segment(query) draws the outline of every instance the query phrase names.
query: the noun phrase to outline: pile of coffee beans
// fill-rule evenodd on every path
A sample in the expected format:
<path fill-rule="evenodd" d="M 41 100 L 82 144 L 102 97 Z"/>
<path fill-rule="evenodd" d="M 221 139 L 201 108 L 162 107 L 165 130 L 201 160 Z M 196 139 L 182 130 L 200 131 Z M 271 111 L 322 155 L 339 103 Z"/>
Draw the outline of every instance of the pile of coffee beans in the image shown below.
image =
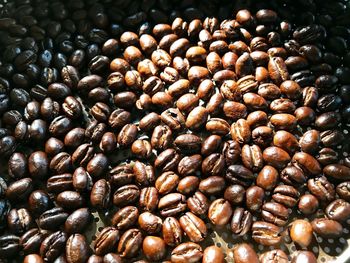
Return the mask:
<path fill-rule="evenodd" d="M 350 143 L 348 131 L 350 120 L 350 8 L 348 1 L 294 0 L 269 1 L 173 0 L 57 0 L 14 0 L 0 2 L 0 157 L 3 167 L 0 179 L 0 261 L 33 263 L 48 262 L 88 263 L 131 262 L 215 263 L 234 262 L 312 263 L 317 261 L 317 254 L 311 247 L 321 239 L 343 237 L 350 217 Z M 237 242 L 232 249 L 223 249 L 210 242 L 213 229 L 224 231 Z M 97 213 L 105 225 L 91 241 L 85 232 L 94 224 L 93 213 Z M 284 242 L 294 243 L 296 250 L 292 253 L 285 249 Z"/>

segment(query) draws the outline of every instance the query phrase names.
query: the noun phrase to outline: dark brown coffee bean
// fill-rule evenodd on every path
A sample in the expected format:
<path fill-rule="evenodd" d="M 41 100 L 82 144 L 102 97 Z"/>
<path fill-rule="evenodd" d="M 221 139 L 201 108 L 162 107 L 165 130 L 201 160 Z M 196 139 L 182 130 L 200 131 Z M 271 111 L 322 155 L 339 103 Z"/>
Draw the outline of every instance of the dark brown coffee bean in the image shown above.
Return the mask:
<path fill-rule="evenodd" d="M 317 235 L 328 238 L 335 238 L 340 236 L 343 230 L 343 228 L 341 224 L 334 220 L 329 219 L 325 218 L 316 218 L 311 222 L 313 230 Z"/>
<path fill-rule="evenodd" d="M 170 147 L 172 143 L 173 138 L 172 137 L 172 132 L 168 125 L 159 125 L 154 128 L 151 139 L 151 144 L 154 149 L 163 151 Z M 141 120 L 140 123 L 141 125 Z"/>
<path fill-rule="evenodd" d="M 335 192 L 334 185 L 328 181 L 326 177 L 322 176 L 320 177 L 313 178 L 308 180 L 307 185 L 309 190 L 319 201 L 323 202 L 327 202 L 327 203 L 334 200 L 335 198 Z"/>
<path fill-rule="evenodd" d="M 28 230 L 29 230 L 33 223 L 33 221 L 32 217 L 29 212 L 26 208 L 22 208 L 18 209 L 15 208 L 10 210 L 7 216 L 7 225 L 10 231 L 15 234 L 22 234 Z"/>
<path fill-rule="evenodd" d="M 225 142 L 223 146 L 222 153 L 225 159 L 225 162 L 227 166 L 234 164 L 238 161 L 241 153 L 241 148 L 239 144 L 239 143 L 234 140 L 229 140 Z"/>
<path fill-rule="evenodd" d="M 187 195 L 192 193 L 198 188 L 200 181 L 198 177 L 194 176 L 186 176 L 180 180 L 178 185 L 177 187 L 177 191 L 182 194 Z"/>
<path fill-rule="evenodd" d="M 223 177 L 219 176 L 210 176 L 205 179 L 201 180 L 200 184 L 198 189 L 203 193 L 207 195 L 215 195 L 221 193 L 225 188 L 225 181 Z"/>
<path fill-rule="evenodd" d="M 293 221 L 290 231 L 290 236 L 293 242 L 301 246 L 302 247 L 308 247 L 312 241 L 313 233 L 312 225 L 308 221 L 300 219 Z"/>
<path fill-rule="evenodd" d="M 15 256 L 20 250 L 21 249 L 19 243 L 19 237 L 18 237 L 14 235 L 8 234 L 0 237 L 0 256 L 3 258 L 10 258 Z"/>
<path fill-rule="evenodd" d="M 141 247 L 143 238 L 141 232 L 137 229 L 129 229 L 122 235 L 118 244 L 118 248 L 117 250 L 120 254 L 122 257 L 129 258 L 133 257 L 138 254 Z"/>
<path fill-rule="evenodd" d="M 256 253 L 252 247 L 248 244 L 246 243 L 242 243 L 237 245 L 233 248 L 233 254 L 234 262 L 241 263 L 247 263 L 249 262 L 254 263 L 258 263 L 259 261 L 258 257 Z"/>
<path fill-rule="evenodd" d="M 154 261 L 158 261 L 164 258 L 166 255 L 167 250 L 166 249 L 166 244 L 163 239 L 160 238 L 155 236 L 148 236 L 144 238 L 142 246 L 143 253 L 144 253 L 147 259 Z"/>
<path fill-rule="evenodd" d="M 265 193 L 263 189 L 257 186 L 250 186 L 246 191 L 245 196 L 247 208 L 252 211 L 259 211 L 261 208 L 262 207 L 265 196 Z"/>
<path fill-rule="evenodd" d="M 133 167 L 133 172 L 137 183 L 142 186 L 148 186 L 154 183 L 155 181 L 155 179 L 154 170 L 152 166 L 144 164 L 144 163 L 137 161 L 136 161 Z"/>
<path fill-rule="evenodd" d="M 259 258 L 260 262 L 263 263 L 288 263 L 289 261 L 287 254 L 282 250 L 280 249 L 274 249 L 269 251 L 268 251 L 261 254 Z"/>
<path fill-rule="evenodd" d="M 173 217 L 166 217 L 164 221 L 162 227 L 162 232 L 163 238 L 166 244 L 170 246 L 175 246 L 181 243 L 183 234 L 183 231 L 177 219 Z"/>
<path fill-rule="evenodd" d="M 332 202 L 326 207 L 325 212 L 328 218 L 334 220 L 341 222 L 346 221 L 350 216 L 350 204 L 346 201 L 342 199 L 337 199 Z"/>
<path fill-rule="evenodd" d="M 288 153 L 282 149 L 278 147 L 271 146 L 271 147 L 266 148 L 263 153 L 263 160 L 268 164 L 274 167 L 279 170 L 283 169 L 290 161 L 291 159 Z"/>
<path fill-rule="evenodd" d="M 161 231 L 162 225 L 162 219 L 159 217 L 149 212 L 144 212 L 140 214 L 138 218 L 138 225 L 140 226 L 141 230 L 145 231 L 148 234 L 155 234 Z"/>
<path fill-rule="evenodd" d="M 137 220 L 139 216 L 139 213 L 137 208 L 133 206 L 126 206 L 117 211 L 114 215 L 111 221 L 113 226 L 117 228 L 119 230 L 125 230 L 136 224 Z"/>
<path fill-rule="evenodd" d="M 202 157 L 198 154 L 195 155 L 183 157 L 178 164 L 178 169 L 177 169 L 180 175 L 185 176 L 192 174 L 196 172 L 200 169 L 202 161 Z"/>
<path fill-rule="evenodd" d="M 83 198 L 78 192 L 72 191 L 64 191 L 57 195 L 56 200 L 57 204 L 61 207 L 68 210 L 73 209 L 73 210 L 76 209 L 81 208 L 84 203 L 84 199 Z"/>
<path fill-rule="evenodd" d="M 95 242 L 94 248 L 96 254 L 102 256 L 106 254 L 111 251 L 116 245 L 118 241 L 120 236 L 119 232 L 116 228 L 112 227 L 105 227 L 99 234 L 96 239 Z"/>
<path fill-rule="evenodd" d="M 188 198 L 187 201 L 187 205 L 191 212 L 197 215 L 202 215 L 206 214 L 209 208 L 209 201 L 207 197 L 203 194 L 201 192 L 197 191 L 198 192 L 195 192 L 193 196 Z"/>
<path fill-rule="evenodd" d="M 242 155 L 242 161 L 245 166 L 249 169 L 255 172 L 256 171 L 260 171 L 263 166 L 263 160 L 267 161 L 262 157 L 264 156 L 259 146 L 255 145 L 251 145 L 245 144 L 242 148 L 241 157 Z M 267 150 L 264 150 L 264 154 L 265 152 Z"/>
<path fill-rule="evenodd" d="M 281 57 L 271 57 L 269 60 L 268 65 L 269 75 L 271 79 L 276 83 L 274 84 L 280 85 L 282 82 L 287 80 L 288 78 L 289 80 L 289 75 L 287 67 L 284 61 Z"/>
<path fill-rule="evenodd" d="M 200 137 L 196 135 L 192 134 L 183 134 L 178 136 L 177 136 L 174 141 L 174 145 L 182 152 L 187 153 L 194 153 L 199 152 L 201 145 L 202 141 Z"/>
<path fill-rule="evenodd" d="M 100 209 L 105 208 L 109 205 L 111 192 L 111 188 L 109 182 L 108 183 L 105 179 L 101 179 L 97 181 L 96 181 L 93 186 L 91 190 L 90 197 L 90 201 L 92 206 L 97 208 Z"/>
<path fill-rule="evenodd" d="M 83 232 L 91 221 L 92 217 L 91 213 L 88 208 L 81 208 L 76 210 L 68 216 L 65 222 L 64 228 L 67 233 L 83 233 Z"/>
<path fill-rule="evenodd" d="M 19 201 L 26 200 L 28 196 L 29 196 L 33 189 L 33 186 L 32 179 L 28 178 L 24 178 L 19 180 L 18 180 L 10 184 L 7 189 L 5 194 L 7 198 L 11 201 Z"/>
<path fill-rule="evenodd" d="M 78 234 L 72 234 L 68 239 L 66 245 L 66 258 L 68 262 L 69 263 L 79 263 L 86 262 L 90 253 L 88 243 L 84 235 Z"/>
<path fill-rule="evenodd" d="M 160 175 L 155 182 L 155 186 L 159 193 L 162 194 L 167 194 L 171 192 L 177 187 L 179 180 L 179 179 L 178 175 L 171 171 L 167 171 L 169 172 L 165 172 Z"/>
<path fill-rule="evenodd" d="M 124 186 L 119 188 L 114 192 L 113 197 L 113 204 L 117 206 L 123 206 L 134 203 L 138 199 L 140 195 L 140 191 L 138 187 L 135 185 L 126 185 Z"/>
<path fill-rule="evenodd" d="M 231 132 L 232 139 L 240 143 L 240 144 L 247 143 L 248 143 L 251 137 L 251 131 L 249 125 L 247 121 L 243 119 L 240 119 L 231 125 L 230 133 Z"/>
<path fill-rule="evenodd" d="M 230 203 L 224 199 L 216 199 L 216 200 L 212 202 L 209 208 L 208 215 L 208 217 L 214 225 L 223 225 L 227 224 L 230 220 L 233 212 Z"/>
<path fill-rule="evenodd" d="M 239 184 L 247 187 L 251 184 L 248 182 L 256 178 L 255 177 L 253 173 L 253 172 L 244 166 L 242 165 L 237 165 L 230 165 L 227 170 L 226 173 L 225 178 L 231 183 L 235 184 Z"/>
<path fill-rule="evenodd" d="M 266 202 L 262 207 L 262 218 L 266 221 L 277 225 L 278 226 L 282 226 L 286 225 L 289 215 L 288 209 L 284 206 L 278 203 L 270 202 Z"/>
<path fill-rule="evenodd" d="M 313 195 L 309 194 L 304 194 L 306 195 L 302 195 L 299 200 L 298 207 L 299 211 L 306 215 L 312 214 L 316 212 L 319 206 L 319 203 L 317 198 Z"/>
<path fill-rule="evenodd" d="M 186 242 L 177 246 L 171 253 L 171 262 L 178 263 L 193 261 L 194 262 L 198 262 L 202 259 L 203 255 L 203 251 L 200 245 L 197 244 L 192 242 Z"/>
<path fill-rule="evenodd" d="M 230 131 L 230 126 L 228 122 L 223 119 L 219 118 L 211 118 L 207 121 L 206 126 L 206 130 L 207 130 L 213 134 L 221 135 L 225 135 L 229 133 Z"/>
<path fill-rule="evenodd" d="M 166 195 L 159 199 L 158 208 L 160 210 L 160 214 L 165 217 L 169 216 L 173 216 L 185 211 L 186 207 L 187 207 L 186 202 L 186 198 L 184 195 L 177 193 L 171 193 Z"/>
<path fill-rule="evenodd" d="M 56 207 L 46 211 L 39 216 L 38 221 L 38 225 L 41 229 L 54 230 L 56 229 L 64 223 L 69 215 L 69 214 L 65 212 L 62 208 L 58 207 Z"/>
<path fill-rule="evenodd" d="M 317 259 L 315 255 L 310 251 L 296 251 L 292 257 L 292 259 L 291 263 L 299 263 L 303 262 L 308 263 L 316 263 L 317 261 Z"/>
<path fill-rule="evenodd" d="M 40 254 L 44 261 L 54 261 L 64 250 L 67 239 L 67 235 L 63 232 L 62 231 L 58 231 L 51 234 L 46 238 L 45 238 L 41 244 L 40 249 Z"/>
<path fill-rule="evenodd" d="M 159 199 L 158 198 L 158 192 L 156 188 L 154 187 L 146 187 L 142 189 L 140 193 L 139 203 L 139 207 L 143 210 L 148 211 L 154 211 L 157 207 Z"/>
<path fill-rule="evenodd" d="M 179 220 L 181 227 L 192 242 L 198 242 L 203 241 L 207 234 L 207 228 L 204 222 L 204 221 L 190 212 L 188 212 L 184 214 L 186 215 L 181 216 Z"/>
<path fill-rule="evenodd" d="M 179 162 L 181 157 L 180 156 L 175 150 L 175 149 L 170 148 L 160 153 L 159 154 L 156 159 L 154 163 L 155 168 L 156 168 L 164 172 L 165 171 L 175 170 Z"/>
<path fill-rule="evenodd" d="M 257 221 L 253 223 L 252 228 L 252 238 L 258 243 L 264 245 L 275 245 L 280 243 L 281 241 L 281 228 L 273 224 L 266 222 L 261 221 Z"/>
<path fill-rule="evenodd" d="M 339 180 L 349 180 L 350 178 L 350 167 L 344 166 L 346 165 L 336 164 L 332 164 L 325 166 L 323 169 L 323 173 L 329 178 L 333 178 Z"/>
<path fill-rule="evenodd" d="M 231 222 L 231 228 L 232 232 L 236 235 L 241 236 L 245 235 L 250 229 L 253 221 L 252 214 L 248 211 L 240 207 L 236 207 L 236 208 L 233 212 L 233 214 Z"/>
<path fill-rule="evenodd" d="M 293 165 L 301 169 L 307 174 L 316 175 L 320 174 L 321 170 L 320 164 L 318 162 L 314 157 L 309 154 L 302 152 L 297 152 L 299 153 L 295 153 L 292 159 L 292 161 Z"/>

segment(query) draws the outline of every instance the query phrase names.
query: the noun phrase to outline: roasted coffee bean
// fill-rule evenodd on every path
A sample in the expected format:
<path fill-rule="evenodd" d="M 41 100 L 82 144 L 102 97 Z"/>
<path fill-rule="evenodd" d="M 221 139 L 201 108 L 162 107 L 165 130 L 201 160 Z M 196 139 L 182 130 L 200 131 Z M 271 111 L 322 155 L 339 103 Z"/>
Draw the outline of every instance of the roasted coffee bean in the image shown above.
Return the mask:
<path fill-rule="evenodd" d="M 315 218 L 311 223 L 313 230 L 317 235 L 328 238 L 335 238 L 340 236 L 343 230 L 343 229 L 342 225 L 338 222 L 337 221 L 325 218 Z"/>
<path fill-rule="evenodd" d="M 46 238 L 45 238 L 41 244 L 40 249 L 40 254 L 44 261 L 54 261 L 64 250 L 67 239 L 67 235 L 63 232 L 62 231 L 58 231 L 51 234 Z"/>
<path fill-rule="evenodd" d="M 334 220 L 341 222 L 346 221 L 350 216 L 350 206 L 348 202 L 342 199 L 337 199 L 332 202 L 326 207 L 325 212 L 328 218 Z"/>
<path fill-rule="evenodd" d="M 155 182 L 155 186 L 158 191 L 158 193 L 163 194 L 167 194 L 171 192 L 177 187 L 179 180 L 179 179 L 178 175 L 171 171 L 167 171 L 169 172 L 165 172 L 160 175 Z"/>
<path fill-rule="evenodd" d="M 270 245 L 276 245 L 280 243 L 282 238 L 280 234 L 281 234 L 281 228 L 271 223 L 260 221 L 255 221 L 252 226 L 252 237 L 256 242 L 260 244 L 269 246 Z"/>
<path fill-rule="evenodd" d="M 186 203 L 186 199 L 184 195 L 177 193 L 171 193 L 166 195 L 159 199 L 158 208 L 160 210 L 160 214 L 163 216 L 173 216 L 182 212 L 185 211 L 186 207 L 187 207 Z"/>
<path fill-rule="evenodd" d="M 182 194 L 187 195 L 192 193 L 198 188 L 200 181 L 198 177 L 194 176 L 186 176 L 180 180 L 178 185 L 177 187 L 177 191 Z"/>
<path fill-rule="evenodd" d="M 241 156 L 242 158 L 242 163 L 249 169 L 255 172 L 260 171 L 263 166 L 263 162 L 264 160 L 268 162 L 267 158 L 263 156 L 265 156 L 266 148 L 264 151 L 264 155 L 261 151 L 260 147 L 256 145 L 251 145 L 245 144 L 242 148 Z"/>
<path fill-rule="evenodd" d="M 239 158 L 241 153 L 241 148 L 238 142 L 237 142 L 233 140 L 229 140 L 224 143 L 222 153 L 225 159 L 225 164 L 228 166 L 234 164 L 238 161 Z"/>
<path fill-rule="evenodd" d="M 249 210 L 254 211 L 259 211 L 261 208 L 265 197 L 265 193 L 263 189 L 257 186 L 252 186 L 248 188 L 245 193 L 246 205 Z"/>
<path fill-rule="evenodd" d="M 319 206 L 319 202 L 317 198 L 313 195 L 309 194 L 304 194 L 306 195 L 302 195 L 299 200 L 298 207 L 299 211 L 306 215 L 312 214 L 316 212 Z"/>
<path fill-rule="evenodd" d="M 193 261 L 194 262 L 198 262 L 202 259 L 203 255 L 203 251 L 200 245 L 197 244 L 192 242 L 186 242 L 177 246 L 171 253 L 171 262 L 177 263 Z"/>
<path fill-rule="evenodd" d="M 326 177 L 322 176 L 320 177 L 313 178 L 308 180 L 307 185 L 310 192 L 315 196 L 322 202 L 327 202 L 327 203 L 334 200 L 335 198 L 335 192 L 334 185 L 328 181 Z"/>
<path fill-rule="evenodd" d="M 105 227 L 99 234 L 96 239 L 94 247 L 95 251 L 96 254 L 101 256 L 106 254 L 111 251 L 116 245 L 118 241 L 120 236 L 119 232 L 116 228 L 112 227 Z"/>
<path fill-rule="evenodd" d="M 133 257 L 138 254 L 142 244 L 143 238 L 141 232 L 137 229 L 129 229 L 122 235 L 119 241 L 117 250 L 119 254 L 120 253 L 121 257 L 123 257 L 128 258 Z"/>
<path fill-rule="evenodd" d="M 56 229 L 64 223 L 69 215 L 69 214 L 65 212 L 62 208 L 58 207 L 56 207 L 46 211 L 39 216 L 38 221 L 38 225 L 41 229 L 54 230 Z"/>
<path fill-rule="evenodd" d="M 329 178 L 333 178 L 339 180 L 349 180 L 350 178 L 350 167 L 344 166 L 346 165 L 336 164 L 332 164 L 325 166 L 323 169 L 323 173 Z"/>
<path fill-rule="evenodd" d="M 175 149 L 169 148 L 160 153 L 159 154 L 154 162 L 154 167 L 164 172 L 165 171 L 175 170 L 179 162 L 181 157 L 180 156 L 176 151 Z"/>
<path fill-rule="evenodd" d="M 177 136 L 173 142 L 176 147 L 178 147 L 181 152 L 188 153 L 195 153 L 199 152 L 201 146 L 201 142 L 202 142 L 201 138 L 196 135 L 192 134 L 183 134 L 178 136 Z"/>
<path fill-rule="evenodd" d="M 282 226 L 286 225 L 289 215 L 288 209 L 284 206 L 278 203 L 272 202 L 266 202 L 262 207 L 262 218 L 266 221 L 277 225 L 278 226 Z"/>
<path fill-rule="evenodd" d="M 243 243 L 236 245 L 233 249 L 233 254 L 234 262 L 241 263 L 246 263 L 250 262 L 253 263 L 258 263 L 259 261 L 258 257 L 255 251 L 254 250 L 249 244 L 245 243 Z"/>
<path fill-rule="evenodd" d="M 154 149 L 159 150 L 165 150 L 170 147 L 173 139 L 172 136 L 172 132 L 168 125 L 159 125 L 155 127 L 154 128 L 151 139 L 151 145 Z M 142 119 L 140 122 L 140 126 L 141 124 L 141 123 Z"/>
<path fill-rule="evenodd" d="M 29 230 L 20 237 L 19 243 L 22 247 L 25 254 L 29 254 L 38 252 L 40 247 L 40 245 L 47 235 L 48 234 L 44 231 L 41 231 L 37 228 L 33 228 Z"/>
<path fill-rule="evenodd" d="M 206 130 L 207 130 L 213 134 L 221 135 L 225 135 L 229 133 L 230 131 L 230 126 L 228 122 L 223 119 L 219 118 L 211 118 L 207 121 L 206 126 Z"/>
<path fill-rule="evenodd" d="M 109 205 L 111 192 L 111 188 L 109 182 L 104 179 L 99 179 L 101 180 L 96 181 L 93 186 L 91 190 L 90 197 L 90 201 L 92 206 L 97 208 L 100 209 L 105 208 Z"/>
<path fill-rule="evenodd" d="M 73 263 L 86 262 L 88 258 L 90 253 L 89 248 L 89 246 L 86 239 L 84 235 L 78 234 L 72 234 L 68 239 L 66 245 L 66 258 L 69 263 Z"/>
<path fill-rule="evenodd" d="M 114 192 L 113 197 L 113 204 L 117 206 L 122 206 L 136 202 L 140 195 L 140 191 L 138 187 L 135 185 L 126 185 L 124 186 L 119 188 Z"/>
<path fill-rule="evenodd" d="M 312 241 L 313 233 L 312 225 L 308 221 L 300 219 L 293 221 L 290 231 L 290 236 L 293 242 L 297 244 L 302 247 L 308 247 Z"/>
<path fill-rule="evenodd" d="M 237 184 L 235 183 L 240 184 L 244 186 L 249 186 L 250 184 L 246 181 L 250 181 L 256 178 L 255 177 L 253 173 L 253 172 L 244 166 L 242 165 L 230 165 L 227 170 L 226 173 L 225 177 L 230 183 Z"/>
<path fill-rule="evenodd" d="M 137 161 L 136 161 L 133 167 L 133 172 L 137 183 L 142 186 L 148 186 L 152 185 L 155 181 L 155 175 L 153 167 L 149 165 L 147 165 L 141 162 Z"/>
<path fill-rule="evenodd" d="M 174 246 L 179 245 L 182 241 L 183 231 L 177 219 L 173 217 L 168 217 L 164 219 L 162 226 L 162 232 L 163 238 L 166 244 L 170 246 Z"/>
<path fill-rule="evenodd" d="M 203 220 L 196 216 L 192 213 L 188 212 L 184 214 L 186 215 L 181 216 L 179 220 L 181 227 L 192 242 L 198 242 L 203 241 L 207 234 L 207 228 Z"/>
<path fill-rule="evenodd" d="M 7 189 L 5 194 L 7 198 L 11 201 L 19 201 L 26 200 L 28 196 L 29 196 L 33 189 L 33 183 L 31 178 L 25 178 L 18 180 L 10 184 Z"/>
<path fill-rule="evenodd" d="M 201 180 L 201 181 L 198 188 L 201 192 L 207 195 L 216 195 L 222 192 L 225 188 L 225 183 L 226 185 L 224 178 L 220 176 L 210 176 L 205 179 Z"/>
<path fill-rule="evenodd" d="M 321 170 L 320 164 L 318 162 L 312 155 L 302 152 L 299 152 L 295 153 L 292 159 L 292 161 L 293 165 L 299 168 L 305 172 L 307 174 L 313 175 L 317 175 L 320 174 Z"/>
<path fill-rule="evenodd" d="M 280 185 L 276 187 L 275 188 L 273 192 L 272 199 L 278 203 L 279 203 L 291 208 L 295 206 L 298 200 L 299 194 L 299 192 L 293 186 L 285 185 Z"/>
<path fill-rule="evenodd" d="M 154 187 L 145 187 L 147 188 L 143 188 L 140 193 L 139 204 L 140 208 L 147 211 L 154 211 L 157 207 L 159 199 L 158 198 L 158 192 L 156 188 Z"/>
<path fill-rule="evenodd" d="M 7 216 L 7 225 L 10 231 L 15 234 L 22 234 L 28 230 L 29 230 L 33 223 L 33 221 L 32 217 L 29 212 L 26 208 L 22 208 L 18 209 L 14 208 L 15 209 L 10 210 Z"/>
<path fill-rule="evenodd" d="M 201 192 L 197 191 L 198 192 L 195 192 L 193 196 L 188 198 L 187 201 L 187 205 L 191 212 L 197 215 L 202 215 L 206 214 L 209 208 L 209 201 L 207 197 L 203 194 Z"/>
<path fill-rule="evenodd" d="M 280 249 L 275 249 L 268 251 L 261 254 L 259 258 L 260 262 L 263 263 L 278 263 L 276 262 L 283 263 L 288 263 L 289 261 L 287 254 L 282 250 Z"/>
<path fill-rule="evenodd" d="M 91 221 L 92 217 L 91 213 L 88 208 L 80 208 L 71 213 L 67 218 L 65 222 L 64 228 L 67 233 L 83 233 L 83 232 Z"/>
<path fill-rule="evenodd" d="M 15 179 L 19 179 L 25 177 L 28 171 L 28 164 L 27 159 L 24 154 L 17 152 L 11 155 L 8 162 L 8 171 L 10 176 Z"/>
<path fill-rule="evenodd" d="M 310 251 L 296 251 L 296 252 L 292 257 L 292 263 L 299 263 L 303 262 L 308 263 L 316 263 L 317 261 L 317 259 L 315 255 Z"/>
<path fill-rule="evenodd" d="M 279 177 L 278 171 L 272 166 L 268 165 L 265 165 L 260 171 L 256 179 L 256 183 L 257 185 L 265 190 L 273 190 L 276 185 L 278 181 Z"/>
<path fill-rule="evenodd" d="M 115 213 L 112 219 L 112 225 L 118 229 L 119 230 L 124 230 L 129 228 L 135 224 L 136 224 L 139 214 L 138 210 L 136 207 L 132 206 L 126 206 L 119 210 Z"/>
<path fill-rule="evenodd" d="M 251 131 L 249 125 L 247 121 L 243 119 L 240 119 L 231 125 L 231 130 L 230 130 L 233 141 L 234 140 L 240 143 L 240 144 L 247 143 L 248 143 L 251 137 Z"/>
<path fill-rule="evenodd" d="M 224 199 L 216 199 L 215 201 L 211 203 L 210 208 L 209 206 L 208 216 L 211 222 L 215 225 L 224 225 L 228 223 L 231 218 L 232 214 L 232 210 L 231 205 L 229 202 Z"/>
<path fill-rule="evenodd" d="M 167 251 L 166 249 L 166 245 L 163 239 L 160 238 L 155 236 L 147 236 L 143 241 L 142 248 L 145 255 L 147 259 L 154 261 L 158 261 L 165 257 Z"/>
<path fill-rule="evenodd" d="M 0 256 L 3 258 L 10 258 L 16 255 L 16 253 L 20 253 L 19 237 L 18 237 L 14 235 L 6 234 L 8 235 L 4 235 L 0 236 Z"/>
<path fill-rule="evenodd" d="M 141 214 L 140 214 L 138 218 L 138 224 L 140 228 L 148 234 L 154 234 L 159 233 L 162 227 L 162 219 L 159 217 L 149 212 L 145 212 Z"/>
<path fill-rule="evenodd" d="M 233 212 L 233 214 L 231 222 L 231 228 L 232 232 L 236 235 L 241 236 L 245 235 L 250 229 L 253 221 L 252 214 L 248 211 L 240 207 L 237 207 Z"/>

